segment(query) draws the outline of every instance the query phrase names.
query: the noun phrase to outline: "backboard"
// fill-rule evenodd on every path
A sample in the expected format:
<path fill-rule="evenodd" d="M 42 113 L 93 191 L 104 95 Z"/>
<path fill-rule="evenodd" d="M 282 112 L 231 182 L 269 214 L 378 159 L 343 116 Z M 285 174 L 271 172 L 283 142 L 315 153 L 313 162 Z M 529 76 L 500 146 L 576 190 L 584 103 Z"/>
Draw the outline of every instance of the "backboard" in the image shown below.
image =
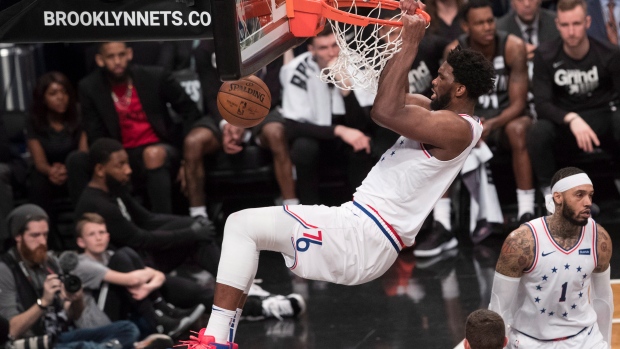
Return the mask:
<path fill-rule="evenodd" d="M 304 42 L 307 38 L 297 38 L 291 34 L 286 9 L 286 0 L 238 0 L 234 2 L 230 0 L 212 0 L 213 12 L 226 17 L 225 21 L 217 20 L 213 25 L 218 71 L 222 80 L 235 80 L 253 73 L 265 66 L 287 50 Z"/>
<path fill-rule="evenodd" d="M 222 80 L 235 80 L 254 73 L 289 49 L 303 42 L 306 38 L 297 38 L 290 34 L 285 0 L 70 0 L 0 0 L 0 43 L 90 42 L 111 41 L 187 40 L 191 39 L 214 40 L 218 72 Z"/>

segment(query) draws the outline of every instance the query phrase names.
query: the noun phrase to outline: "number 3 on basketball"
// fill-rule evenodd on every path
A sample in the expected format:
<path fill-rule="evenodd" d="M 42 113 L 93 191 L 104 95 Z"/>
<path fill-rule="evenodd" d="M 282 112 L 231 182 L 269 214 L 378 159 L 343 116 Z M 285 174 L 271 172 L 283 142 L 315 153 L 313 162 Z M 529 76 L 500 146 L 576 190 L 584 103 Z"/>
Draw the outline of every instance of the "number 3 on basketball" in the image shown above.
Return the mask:
<path fill-rule="evenodd" d="M 296 247 L 297 251 L 302 252 L 306 252 L 304 251 L 308 250 L 312 243 L 313 244 L 322 245 L 322 232 L 318 230 L 318 235 L 316 236 L 309 234 L 305 233 L 303 234 L 304 238 L 297 239 Z"/>

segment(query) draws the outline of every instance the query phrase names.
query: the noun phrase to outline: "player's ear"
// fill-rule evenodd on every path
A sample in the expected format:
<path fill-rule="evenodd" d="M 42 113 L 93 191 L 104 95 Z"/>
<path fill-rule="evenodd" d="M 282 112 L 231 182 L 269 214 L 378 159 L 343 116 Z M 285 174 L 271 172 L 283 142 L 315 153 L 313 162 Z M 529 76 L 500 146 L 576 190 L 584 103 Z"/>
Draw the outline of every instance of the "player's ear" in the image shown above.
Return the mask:
<path fill-rule="evenodd" d="M 459 97 L 463 97 L 466 96 L 467 90 L 467 88 L 462 84 L 457 84 L 457 85 L 455 89 L 455 96 Z"/>
<path fill-rule="evenodd" d="M 585 26 L 586 24 L 586 29 L 589 29 L 591 25 L 591 22 L 592 20 L 590 15 L 587 15 L 586 17 Z"/>
<path fill-rule="evenodd" d="M 504 338 L 503 347 L 506 347 L 508 342 L 508 338 L 505 336 Z"/>
<path fill-rule="evenodd" d="M 464 348 L 467 349 L 471 349 L 471 347 L 467 339 L 464 339 L 463 344 L 464 344 Z"/>
<path fill-rule="evenodd" d="M 563 197 L 561 193 L 559 192 L 554 192 L 552 195 L 552 196 L 554 203 L 555 204 L 559 204 L 563 203 Z"/>

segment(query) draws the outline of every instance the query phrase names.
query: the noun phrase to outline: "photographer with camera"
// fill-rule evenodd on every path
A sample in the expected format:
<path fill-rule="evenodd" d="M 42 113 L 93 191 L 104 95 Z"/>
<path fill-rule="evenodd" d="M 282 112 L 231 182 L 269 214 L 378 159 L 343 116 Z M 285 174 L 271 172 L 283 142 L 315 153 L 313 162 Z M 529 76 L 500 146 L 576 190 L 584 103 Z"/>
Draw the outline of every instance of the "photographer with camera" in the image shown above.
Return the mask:
<path fill-rule="evenodd" d="M 80 324 L 97 309 L 87 306 L 79 279 L 64 273 L 59 262 L 53 256 L 48 255 L 47 242 L 49 227 L 47 214 L 38 205 L 26 204 L 14 209 L 7 217 L 8 230 L 14 239 L 15 245 L 0 260 L 0 316 L 9 320 L 9 335 L 14 347 L 42 347 L 61 349 L 83 348 L 88 349 L 128 349 L 133 347 L 139 336 L 138 328 L 130 321 L 118 321 L 94 328 L 81 328 Z"/>

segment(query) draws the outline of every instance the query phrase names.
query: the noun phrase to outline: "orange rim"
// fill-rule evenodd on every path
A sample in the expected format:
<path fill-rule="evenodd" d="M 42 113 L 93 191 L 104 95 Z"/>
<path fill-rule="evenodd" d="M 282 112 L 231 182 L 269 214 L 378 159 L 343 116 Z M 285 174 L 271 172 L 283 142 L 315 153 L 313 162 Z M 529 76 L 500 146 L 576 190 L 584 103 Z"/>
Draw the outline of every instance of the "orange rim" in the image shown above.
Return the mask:
<path fill-rule="evenodd" d="M 356 25 L 365 26 L 369 24 L 378 24 L 398 27 L 403 26 L 401 22 L 397 21 L 377 19 L 350 13 L 339 9 L 335 7 L 335 1 L 331 0 L 324 0 L 322 3 L 322 13 L 324 17 L 337 21 Z M 244 19 L 266 16 L 270 16 L 271 12 L 268 0 L 244 0 L 238 5 L 238 9 L 242 8 L 245 15 Z M 366 1 L 342 0 L 337 3 L 339 8 L 347 8 L 354 5 L 361 7 L 375 8 L 379 6 L 384 9 L 391 10 L 399 9 L 399 2 L 392 0 L 370 0 Z M 415 13 L 423 17 L 426 22 L 430 24 L 431 18 L 426 12 L 420 9 L 416 9 Z M 304 3 L 310 4 L 305 1 L 299 1 L 295 6 L 295 10 L 305 10 Z M 279 4 L 284 3 L 284 0 L 277 0 Z"/>

